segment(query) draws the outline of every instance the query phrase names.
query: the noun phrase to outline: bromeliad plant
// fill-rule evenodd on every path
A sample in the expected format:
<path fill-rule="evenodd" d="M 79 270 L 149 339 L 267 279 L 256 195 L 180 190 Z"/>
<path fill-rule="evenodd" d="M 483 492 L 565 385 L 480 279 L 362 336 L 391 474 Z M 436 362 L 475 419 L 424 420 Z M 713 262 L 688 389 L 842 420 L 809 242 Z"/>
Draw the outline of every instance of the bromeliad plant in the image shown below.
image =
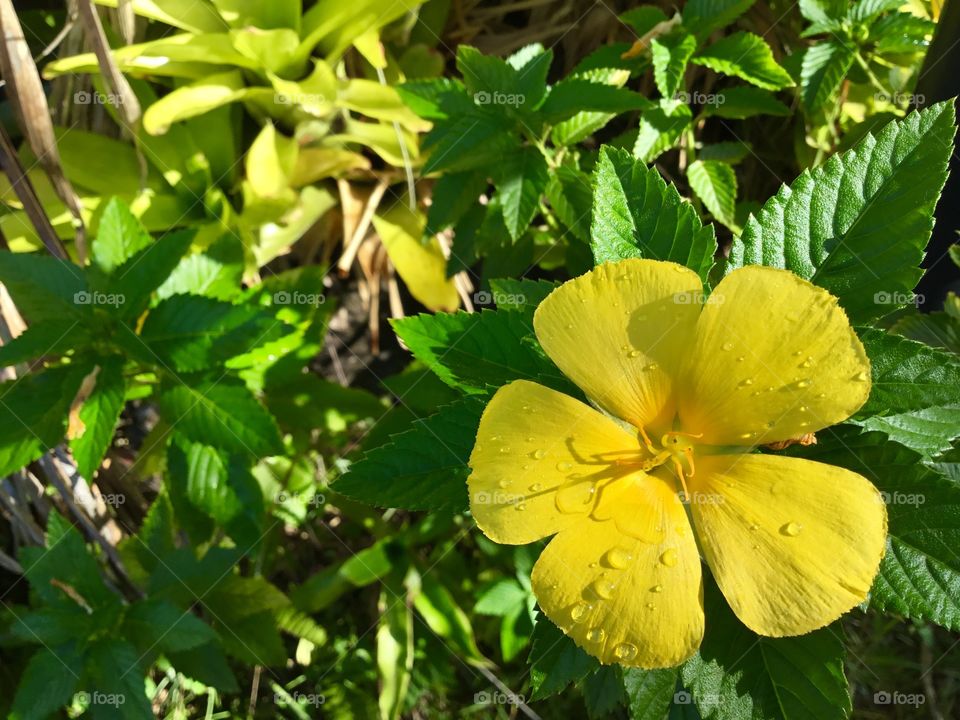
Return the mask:
<path fill-rule="evenodd" d="M 946 351 L 883 330 L 888 316 L 911 299 L 956 132 L 953 105 L 945 102 L 895 121 L 800 177 L 747 219 L 728 256 L 714 266 L 715 234 L 656 172 L 620 149 L 602 148 L 593 176 L 591 239 L 596 268 L 564 285 L 532 280 L 493 280 L 499 310 L 406 318 L 394 326 L 417 358 L 462 396 L 359 461 L 334 485 L 338 491 L 373 503 L 441 514 L 470 511 L 482 532 L 497 543 L 527 544 L 555 534 L 533 567 L 531 588 L 541 611 L 532 634 L 530 679 L 535 700 L 577 683 L 591 712 L 602 714 L 623 703 L 652 717 L 666 715 L 677 692 L 690 693 L 704 718 L 847 718 L 852 707 L 844 671 L 843 615 L 867 610 L 960 628 L 960 564 L 951 548 L 960 493 L 944 473 L 954 472 L 960 363 Z M 923 506 L 901 503 L 904 497 L 923 497 Z"/>

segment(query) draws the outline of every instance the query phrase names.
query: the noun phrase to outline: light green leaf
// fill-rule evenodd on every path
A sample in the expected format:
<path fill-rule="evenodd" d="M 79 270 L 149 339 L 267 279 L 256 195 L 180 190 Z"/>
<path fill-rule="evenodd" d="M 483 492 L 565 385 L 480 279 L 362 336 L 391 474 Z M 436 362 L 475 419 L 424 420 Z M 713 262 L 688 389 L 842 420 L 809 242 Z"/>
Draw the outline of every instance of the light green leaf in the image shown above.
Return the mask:
<path fill-rule="evenodd" d="M 163 135 L 172 124 L 204 114 L 216 108 L 242 100 L 257 99 L 267 102 L 272 102 L 274 97 L 274 89 L 265 87 L 244 87 L 240 72 L 233 71 L 224 73 L 208 75 L 188 85 L 175 89 L 147 108 L 143 117 L 144 128 L 152 135 Z"/>
<path fill-rule="evenodd" d="M 704 37 L 717 28 L 728 26 L 754 4 L 755 0 L 690 0 L 683 5 L 683 25 L 695 31 L 699 36 Z"/>
<path fill-rule="evenodd" d="M 790 187 L 784 186 L 744 228 L 743 235 L 733 243 L 727 270 L 749 264 L 760 264 L 788 269 L 836 294 L 853 322 L 864 322 L 908 303 L 921 273 L 919 266 L 933 227 L 933 211 L 944 183 L 955 131 L 953 105 L 945 102 L 889 124 L 876 135 L 868 134 L 850 151 L 832 156 L 824 165 L 804 172 Z"/>
<path fill-rule="evenodd" d="M 639 132 L 633 151 L 634 156 L 646 163 L 651 163 L 663 153 L 674 147 L 679 139 L 692 121 L 692 112 L 687 104 L 679 101 L 663 99 L 659 106 L 645 111 L 641 115 Z"/>
<path fill-rule="evenodd" d="M 594 80 L 596 76 L 591 74 L 573 76 L 554 85 L 540 109 L 541 114 L 547 123 L 556 124 L 574 117 L 585 111 L 615 114 L 651 108 L 651 102 L 642 95 L 616 85 Z"/>
<path fill-rule="evenodd" d="M 809 112 L 817 112 L 834 98 L 846 74 L 853 64 L 855 59 L 854 52 L 840 41 L 831 39 L 819 43 L 808 48 L 804 53 L 801 70 L 801 83 L 803 104 Z"/>
<path fill-rule="evenodd" d="M 631 720 L 663 720 L 673 703 L 678 676 L 678 669 L 672 668 L 653 670 L 645 670 L 637 668 L 623 668 L 623 682 Z"/>
<path fill-rule="evenodd" d="M 151 237 L 127 206 L 116 198 L 111 198 L 101 214 L 97 235 L 92 244 L 93 261 L 106 273 L 110 273 L 153 242 Z"/>
<path fill-rule="evenodd" d="M 556 124 L 551 130 L 551 138 L 556 145 L 568 146 L 580 142 L 601 129 L 616 116 L 616 112 L 608 112 L 585 110 L 580 110 L 574 115 Z M 631 76 L 628 70 L 611 68 L 600 68 L 571 76 L 567 79 L 583 79 L 595 84 L 602 84 L 614 87 L 621 88 Z"/>
<path fill-rule="evenodd" d="M 79 418 L 83 425 L 84 429 L 81 435 L 71 438 L 70 447 L 77 465 L 78 473 L 88 481 L 92 479 L 112 441 L 115 427 L 124 403 L 126 384 L 123 375 L 124 361 L 119 355 L 96 361 L 99 368 L 93 390 L 80 407 Z"/>
<path fill-rule="evenodd" d="M 735 221 L 736 209 L 737 181 L 735 172 L 731 166 L 719 161 L 698 159 L 687 168 L 688 179 L 691 188 L 704 205 L 718 221 L 734 230 L 738 229 Z"/>
<path fill-rule="evenodd" d="M 696 39 L 693 35 L 680 31 L 663 36 L 655 37 L 650 41 L 650 49 L 654 70 L 655 81 L 660 94 L 665 98 L 672 98 L 682 85 L 687 64 L 696 49 Z"/>
<path fill-rule="evenodd" d="M 775 61 L 771 49 L 761 37 L 747 32 L 739 32 L 728 36 L 702 50 L 693 57 L 692 62 L 709 68 L 717 72 L 738 77 L 761 88 L 769 90 L 779 90 L 794 84 L 788 72 Z"/>
<path fill-rule="evenodd" d="M 716 244 L 713 227 L 703 225 L 694 208 L 680 196 L 675 187 L 667 184 L 655 169 L 648 168 L 625 152 L 607 147 L 603 149 L 596 168 L 592 239 L 594 257 L 597 263 L 619 260 L 630 257 L 643 257 L 677 262 L 693 269 L 705 280 L 712 265 Z"/>
<path fill-rule="evenodd" d="M 192 33 L 215 33 L 226 29 L 226 24 L 212 5 L 194 0 L 132 0 L 131 4 L 135 13 L 143 17 L 162 22 Z M 118 7 L 118 0 L 96 0 L 97 4 L 113 8 Z"/>
<path fill-rule="evenodd" d="M 705 115 L 731 119 L 743 119 L 759 115 L 786 116 L 790 114 L 790 109 L 770 92 L 753 86 L 737 86 L 719 91 L 712 100 L 706 104 L 703 111 Z"/>
<path fill-rule="evenodd" d="M 549 171 L 546 160 L 538 149 L 532 146 L 525 146 L 518 151 L 507 156 L 499 163 L 496 182 L 505 223 L 512 238 L 516 240 L 524 233 L 538 210 L 540 199 L 550 178 Z"/>

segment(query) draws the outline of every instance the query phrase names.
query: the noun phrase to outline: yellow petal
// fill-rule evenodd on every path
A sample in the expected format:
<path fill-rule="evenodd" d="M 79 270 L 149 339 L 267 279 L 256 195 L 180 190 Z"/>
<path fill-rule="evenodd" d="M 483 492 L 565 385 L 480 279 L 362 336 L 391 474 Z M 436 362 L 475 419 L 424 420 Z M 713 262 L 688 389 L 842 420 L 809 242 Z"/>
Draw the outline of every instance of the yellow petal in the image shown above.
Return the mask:
<path fill-rule="evenodd" d="M 546 298 L 537 309 L 534 322 L 537 337 L 545 351 L 561 370 L 594 401 L 608 412 L 639 427 L 659 432 L 668 430 L 675 413 L 675 405 L 672 399 L 672 374 L 692 342 L 694 328 L 700 309 L 701 283 L 696 273 L 677 264 L 652 260 L 633 259 L 605 264 L 580 277 L 565 283 Z"/>
<path fill-rule="evenodd" d="M 679 410 L 683 431 L 705 434 L 701 442 L 712 444 L 755 445 L 790 439 L 827 427 L 848 418 L 866 401 L 870 390 L 870 366 L 865 351 L 834 296 L 787 271 L 755 266 L 736 270 L 719 283 L 700 316 L 695 343 L 691 349 L 688 370 L 679 391 Z"/>
<path fill-rule="evenodd" d="M 639 440 L 600 412 L 568 396 L 529 381 L 515 381 L 499 389 L 484 411 L 469 463 L 472 470 L 468 483 L 472 513 L 480 529 L 495 542 L 510 544 L 524 544 L 543 538 L 571 525 L 595 507 L 597 486 L 613 478 L 611 464 L 614 459 L 639 452 Z"/>
<path fill-rule="evenodd" d="M 655 542 L 646 542 L 622 533 L 614 520 L 600 521 L 584 517 L 558 534 L 542 553 L 532 572 L 533 589 L 543 612 L 581 647 L 602 662 L 650 668 L 670 667 L 680 664 L 696 651 L 704 634 L 701 563 L 685 512 L 673 488 L 657 477 L 647 475 L 642 492 L 651 503 L 643 509 L 651 527 L 662 528 Z"/>
<path fill-rule="evenodd" d="M 769 455 L 749 454 L 700 457 L 695 476 L 689 479 L 692 515 L 704 556 L 731 608 L 745 625 L 763 636 L 789 636 L 803 634 L 830 623 L 866 598 L 884 552 L 887 525 L 885 504 L 876 488 L 864 478 L 848 470 L 803 459 Z"/>

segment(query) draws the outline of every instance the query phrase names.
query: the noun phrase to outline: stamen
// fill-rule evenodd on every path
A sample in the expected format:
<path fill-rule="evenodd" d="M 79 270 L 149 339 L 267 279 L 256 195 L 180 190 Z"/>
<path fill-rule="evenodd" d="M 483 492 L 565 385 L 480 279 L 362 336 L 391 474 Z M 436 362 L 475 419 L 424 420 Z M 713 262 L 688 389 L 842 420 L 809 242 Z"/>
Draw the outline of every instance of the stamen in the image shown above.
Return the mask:
<path fill-rule="evenodd" d="M 689 498 L 691 497 L 686 484 L 682 466 L 678 458 L 673 455 L 672 460 L 674 464 L 675 470 L 679 479 L 683 489 L 684 497 Z"/>

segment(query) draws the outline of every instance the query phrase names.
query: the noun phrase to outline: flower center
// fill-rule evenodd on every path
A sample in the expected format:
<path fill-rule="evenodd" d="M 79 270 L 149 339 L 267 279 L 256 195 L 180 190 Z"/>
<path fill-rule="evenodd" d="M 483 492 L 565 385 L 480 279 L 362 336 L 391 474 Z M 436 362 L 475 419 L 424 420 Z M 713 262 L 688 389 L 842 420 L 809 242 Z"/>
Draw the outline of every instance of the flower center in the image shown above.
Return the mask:
<path fill-rule="evenodd" d="M 676 431 L 668 432 L 661 437 L 659 446 L 652 441 L 643 429 L 639 429 L 645 447 L 650 456 L 644 454 L 642 458 L 619 459 L 615 463 L 619 465 L 639 465 L 644 472 L 648 472 L 667 463 L 671 463 L 678 480 L 685 495 L 690 496 L 686 483 L 686 478 L 695 475 L 694 451 L 695 447 L 693 440 L 703 435 Z"/>

